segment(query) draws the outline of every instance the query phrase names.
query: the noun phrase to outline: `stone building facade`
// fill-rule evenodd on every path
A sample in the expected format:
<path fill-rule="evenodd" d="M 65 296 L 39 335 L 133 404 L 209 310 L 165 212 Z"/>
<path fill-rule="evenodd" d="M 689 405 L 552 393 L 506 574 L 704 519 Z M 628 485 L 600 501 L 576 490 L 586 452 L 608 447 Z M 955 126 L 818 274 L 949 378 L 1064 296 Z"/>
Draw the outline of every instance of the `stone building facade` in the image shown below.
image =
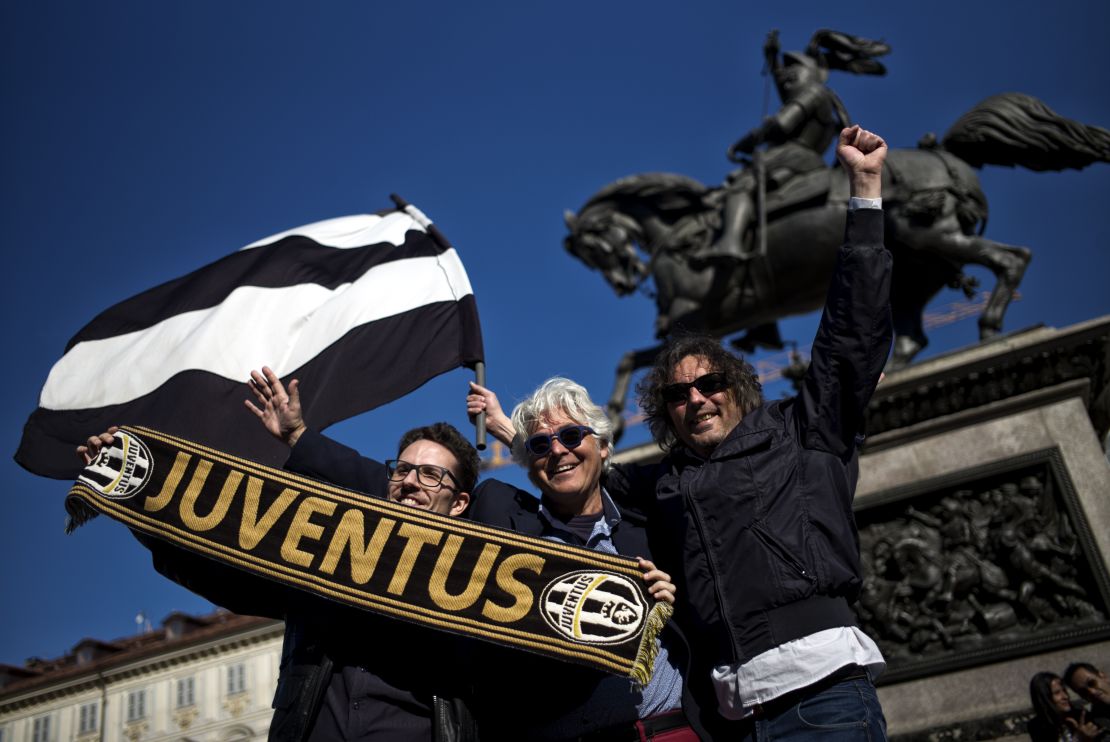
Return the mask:
<path fill-rule="evenodd" d="M 265 739 L 271 716 L 270 706 L 277 677 L 283 632 L 283 623 L 219 611 L 203 616 L 171 613 L 158 629 L 110 642 L 84 638 L 62 657 L 50 660 L 32 659 L 23 666 L 0 665 L 0 742 L 159 742 L 163 740 L 194 740 L 198 742 L 226 742 Z"/>

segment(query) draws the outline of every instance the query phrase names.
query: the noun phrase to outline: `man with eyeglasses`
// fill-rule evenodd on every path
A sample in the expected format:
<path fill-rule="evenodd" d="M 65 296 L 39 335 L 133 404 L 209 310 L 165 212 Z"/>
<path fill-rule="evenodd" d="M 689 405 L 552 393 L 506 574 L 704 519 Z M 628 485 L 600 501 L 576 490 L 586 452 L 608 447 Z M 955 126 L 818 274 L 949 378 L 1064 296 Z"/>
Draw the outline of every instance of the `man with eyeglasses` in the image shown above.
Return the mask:
<path fill-rule="evenodd" d="M 841 131 L 836 154 L 849 176 L 851 192 L 846 231 L 801 393 L 796 398 L 765 402 L 754 369 L 707 336 L 680 336 L 667 342 L 639 389 L 641 406 L 654 438 L 667 453 L 662 462 L 651 466 L 613 465 L 603 484 L 620 505 L 645 510 L 657 562 L 676 576 L 676 617 L 692 644 L 693 662 L 686 681 L 703 708 L 716 706 L 721 716 L 743 725 L 727 739 L 798 739 L 835 734 L 837 739 L 885 739 L 885 722 L 871 678 L 886 666 L 877 645 L 857 628 L 851 606 L 862 584 L 858 540 L 851 507 L 858 474 L 858 452 L 865 410 L 889 352 L 892 334 L 889 305 L 891 257 L 883 245 L 881 172 L 887 146 L 879 136 L 854 126 Z M 491 433 L 502 429 L 500 408 L 491 392 L 478 388 L 470 411 L 485 410 Z"/>
<path fill-rule="evenodd" d="M 449 673 L 467 687 L 482 740 L 593 740 L 603 742 L 617 729 L 621 739 L 634 738 L 640 728 L 667 734 L 677 742 L 687 739 L 678 734 L 693 734 L 678 711 L 683 689 L 676 659 L 685 654 L 681 638 L 674 638 L 672 662 L 661 648 L 655 675 L 642 694 L 632 688 L 630 680 L 574 664 L 472 641 L 460 641 Z M 646 557 L 639 562 L 651 596 L 674 603 L 673 586 L 668 575 L 654 568 L 642 522 L 626 521 L 605 508 L 598 483 L 611 445 L 608 420 L 580 386 L 561 379 L 558 410 L 575 418 L 559 417 L 554 409 L 544 408 L 543 417 L 550 425 L 532 431 L 527 453 L 517 451 L 519 461 L 527 462 L 531 478 L 544 494 L 545 507 L 530 493 L 489 478 L 476 488 L 471 516 L 479 522 L 610 553 Z M 293 446 L 286 468 L 348 488 L 364 490 L 373 484 L 382 465 L 304 426 L 300 416 L 296 381 L 286 391 L 271 370 L 252 373 L 251 386 L 259 405 L 247 404 L 273 435 Z M 417 483 L 426 491 L 436 478 L 443 487 L 457 480 L 447 462 L 416 449 L 402 441 L 399 461 L 386 464 L 392 478 L 388 496 L 395 501 L 452 513 L 460 501 L 415 491 Z M 462 478 L 469 491 L 474 479 Z"/>
<path fill-rule="evenodd" d="M 221 606 L 238 613 L 284 619 L 286 626 L 269 740 L 316 742 L 371 739 L 423 742 L 430 740 L 475 741 L 478 736 L 467 708 L 460 699 L 468 693 L 469 678 L 455 669 L 462 664 L 461 640 L 447 634 L 349 608 L 254 577 L 152 539 L 139 538 L 151 551 L 157 571 Z M 399 441 L 397 458 L 381 464 L 306 428 L 302 417 L 296 380 L 287 389 L 272 370 L 263 366 L 248 382 L 258 404 L 245 403 L 272 435 L 292 448 L 285 468 L 307 476 L 328 481 L 402 504 L 456 518 L 465 512 L 479 475 L 478 451 L 452 426 L 442 422 L 409 430 Z M 112 443 L 113 428 L 78 449 L 88 463 L 104 445 Z"/>
<path fill-rule="evenodd" d="M 332 740 L 375 739 L 406 740 L 457 739 L 475 735 L 465 706 L 459 701 L 468 683 L 464 674 L 434 668 L 453 668 L 460 654 L 459 640 L 444 634 L 354 611 L 343 611 L 343 620 L 321 620 L 321 615 L 301 615 L 287 624 L 282 672 L 274 702 L 275 714 L 270 737 L 275 739 L 275 726 L 280 739 Z M 477 451 L 454 427 L 442 422 L 410 430 L 399 440 L 397 458 L 380 464 L 307 428 L 302 417 L 297 380 L 291 381 L 288 390 L 269 367 L 252 372 L 249 384 L 258 404 L 244 403 L 270 433 L 292 449 L 285 469 L 420 509 L 455 517 L 465 513 L 478 478 L 479 462 Z M 287 672 L 284 657 L 292 658 Z M 290 735 L 281 729 L 288 724 Z"/>

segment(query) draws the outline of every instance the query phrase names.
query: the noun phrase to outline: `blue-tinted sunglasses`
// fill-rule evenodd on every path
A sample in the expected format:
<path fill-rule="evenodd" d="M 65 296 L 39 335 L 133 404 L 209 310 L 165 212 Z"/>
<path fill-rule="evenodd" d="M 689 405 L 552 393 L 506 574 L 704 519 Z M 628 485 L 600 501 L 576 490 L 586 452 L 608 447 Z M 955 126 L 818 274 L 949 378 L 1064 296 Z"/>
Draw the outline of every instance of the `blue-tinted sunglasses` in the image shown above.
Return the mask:
<path fill-rule="evenodd" d="M 569 450 L 578 447 L 587 435 L 597 435 L 591 427 L 581 425 L 566 426 L 553 434 L 540 433 L 529 437 L 524 444 L 527 451 L 534 457 L 541 457 L 547 455 L 552 449 L 553 438 L 557 438 L 564 447 Z"/>

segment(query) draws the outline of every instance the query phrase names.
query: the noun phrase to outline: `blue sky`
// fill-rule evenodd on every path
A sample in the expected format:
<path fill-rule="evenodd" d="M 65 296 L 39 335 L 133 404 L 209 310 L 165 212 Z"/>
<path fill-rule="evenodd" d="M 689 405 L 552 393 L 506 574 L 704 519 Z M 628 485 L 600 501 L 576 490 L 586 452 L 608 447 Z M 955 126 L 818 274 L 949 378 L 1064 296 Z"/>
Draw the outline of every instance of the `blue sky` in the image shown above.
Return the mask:
<path fill-rule="evenodd" d="M 562 251 L 563 215 L 615 178 L 644 171 L 671 171 L 716 185 L 729 170 L 724 149 L 761 118 L 764 98 L 761 45 L 767 30 L 779 27 L 784 49 L 800 49 L 821 26 L 885 40 L 893 46 L 885 79 L 832 73 L 830 81 L 854 118 L 899 146 L 911 146 L 927 131 L 941 132 L 987 95 L 1014 90 L 1037 96 L 1063 115 L 1110 128 L 1109 5 L 1081 0 L 1040 3 L 784 3 L 769 11 L 740 2 L 378 3 L 59 1 L 5 3 L 0 10 L 0 130 L 8 360 L 3 365 L 2 445 L 14 454 L 24 422 L 65 342 L 99 310 L 267 235 L 311 221 L 384 208 L 393 190 L 427 211 L 464 256 L 482 316 L 491 385 L 512 403 L 553 373 L 569 375 L 604 400 L 622 352 L 650 344 L 654 309 L 642 296 L 618 300 L 601 279 Z M 34 477 L 7 456 L 0 460 L 0 663 L 61 654 L 84 637 L 113 638 L 133 632 L 139 610 L 156 622 L 173 610 L 206 611 L 211 606 L 154 574 L 147 555 L 121 527 L 101 518 L 68 538 L 62 532 L 65 483 Z M 980 175 L 992 209 L 986 236 L 1032 248 L 1035 258 L 1006 321 L 1008 331 L 1039 323 L 1063 326 L 1110 312 L 1110 165 L 1078 173 L 1044 174 L 990 167 Z M 460 370 L 433 381 L 409 397 L 330 429 L 338 439 L 384 458 L 410 424 L 443 418 L 463 427 L 466 372 Z M 933 330 L 929 354 L 966 345 L 976 338 L 974 318 Z M 809 343 L 815 316 L 784 321 L 784 336 Z M 938 312 L 961 298 L 948 290 L 933 305 Z M 248 414 L 236 407 L 212 415 Z"/>

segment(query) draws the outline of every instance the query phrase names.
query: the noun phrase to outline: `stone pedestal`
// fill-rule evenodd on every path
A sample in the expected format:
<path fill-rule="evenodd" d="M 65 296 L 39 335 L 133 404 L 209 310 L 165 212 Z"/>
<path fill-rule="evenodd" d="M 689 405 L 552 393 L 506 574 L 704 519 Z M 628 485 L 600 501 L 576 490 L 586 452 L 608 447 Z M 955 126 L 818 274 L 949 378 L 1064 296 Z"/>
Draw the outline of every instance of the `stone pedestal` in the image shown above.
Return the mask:
<path fill-rule="evenodd" d="M 1062 673 L 1068 662 L 1085 661 L 1110 669 L 1110 469 L 1105 450 L 1110 402 L 1110 317 L 1063 329 L 1037 328 L 926 361 L 891 375 L 878 389 L 872 404 L 855 503 L 866 581 L 858 609 L 867 631 L 879 640 L 891 664 L 879 690 L 892 737 L 908 740 L 1025 738 L 1024 723 L 1030 714 L 1029 679 L 1040 670 Z"/>
<path fill-rule="evenodd" d="M 1031 715 L 1029 680 L 1038 671 L 1061 673 L 1071 661 L 1087 661 L 1110 672 L 1110 466 L 1105 449 L 1110 420 L 1110 316 L 1062 329 L 1036 327 L 928 360 L 891 374 L 877 389 L 870 408 L 855 503 L 865 582 L 856 610 L 866 631 L 880 643 L 890 664 L 878 687 L 892 737 L 903 742 L 948 739 L 1026 739 L 1025 722 Z M 616 462 L 641 462 L 659 458 L 659 449 L 652 444 L 617 452 Z"/>

